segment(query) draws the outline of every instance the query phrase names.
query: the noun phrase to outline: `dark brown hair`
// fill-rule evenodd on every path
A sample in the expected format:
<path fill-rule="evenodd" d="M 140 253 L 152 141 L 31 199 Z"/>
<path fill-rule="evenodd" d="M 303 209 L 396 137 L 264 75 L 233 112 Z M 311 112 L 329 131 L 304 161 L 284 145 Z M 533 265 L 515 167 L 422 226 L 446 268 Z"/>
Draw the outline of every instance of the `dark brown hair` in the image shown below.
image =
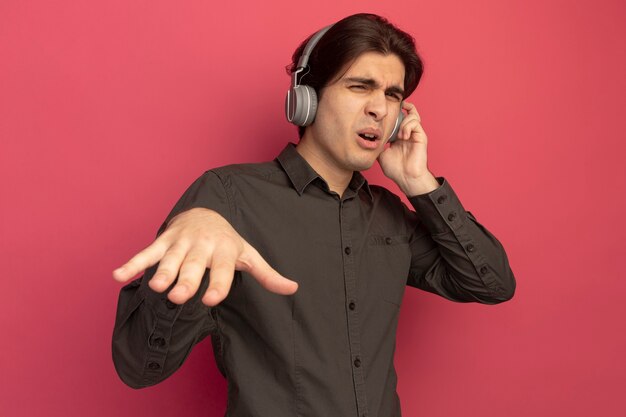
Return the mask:
<path fill-rule="evenodd" d="M 405 97 L 409 96 L 416 88 L 421 78 L 423 71 L 423 63 L 416 51 L 413 37 L 395 26 L 382 17 L 374 14 L 361 13 L 349 16 L 335 23 L 324 35 L 319 41 L 311 53 L 308 63 L 308 71 L 301 78 L 300 84 L 305 84 L 315 89 L 321 99 L 321 90 L 330 82 L 336 78 L 340 70 L 366 52 L 377 52 L 383 54 L 396 54 L 404 64 L 405 70 L 404 85 Z M 287 71 L 290 75 L 296 69 L 298 61 L 312 34 L 298 46 L 292 57 L 292 63 L 287 67 Z M 299 137 L 303 136 L 305 127 L 299 127 Z"/>

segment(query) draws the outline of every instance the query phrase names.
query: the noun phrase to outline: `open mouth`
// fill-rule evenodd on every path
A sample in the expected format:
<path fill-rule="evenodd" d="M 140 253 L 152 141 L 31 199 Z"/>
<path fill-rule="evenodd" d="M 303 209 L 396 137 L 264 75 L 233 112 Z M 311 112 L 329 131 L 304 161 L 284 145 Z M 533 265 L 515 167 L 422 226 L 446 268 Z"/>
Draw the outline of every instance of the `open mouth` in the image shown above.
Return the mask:
<path fill-rule="evenodd" d="M 374 142 L 378 137 L 377 135 L 373 134 L 359 133 L 358 135 L 362 138 L 366 140 Z"/>

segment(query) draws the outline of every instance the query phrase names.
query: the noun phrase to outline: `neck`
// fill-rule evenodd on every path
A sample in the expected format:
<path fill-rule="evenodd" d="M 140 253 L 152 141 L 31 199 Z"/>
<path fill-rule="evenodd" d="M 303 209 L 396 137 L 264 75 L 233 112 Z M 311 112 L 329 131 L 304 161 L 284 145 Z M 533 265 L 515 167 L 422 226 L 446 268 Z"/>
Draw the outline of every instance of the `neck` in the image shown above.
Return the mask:
<path fill-rule="evenodd" d="M 331 190 L 342 196 L 349 184 L 353 175 L 353 171 L 340 168 L 333 164 L 331 160 L 323 151 L 309 144 L 312 142 L 303 137 L 295 148 L 298 152 L 307 162 L 326 182 Z"/>

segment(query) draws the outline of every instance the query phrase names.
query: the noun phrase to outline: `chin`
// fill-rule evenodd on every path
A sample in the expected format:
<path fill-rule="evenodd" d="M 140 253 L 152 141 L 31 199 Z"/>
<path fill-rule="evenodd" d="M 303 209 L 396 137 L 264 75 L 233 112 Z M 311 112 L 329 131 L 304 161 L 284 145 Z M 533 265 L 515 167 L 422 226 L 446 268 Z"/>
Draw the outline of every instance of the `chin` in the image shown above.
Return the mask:
<path fill-rule="evenodd" d="M 349 164 L 351 170 L 354 171 L 364 171 L 370 169 L 373 165 L 375 161 L 375 160 L 371 161 L 351 161 L 353 162 Z"/>

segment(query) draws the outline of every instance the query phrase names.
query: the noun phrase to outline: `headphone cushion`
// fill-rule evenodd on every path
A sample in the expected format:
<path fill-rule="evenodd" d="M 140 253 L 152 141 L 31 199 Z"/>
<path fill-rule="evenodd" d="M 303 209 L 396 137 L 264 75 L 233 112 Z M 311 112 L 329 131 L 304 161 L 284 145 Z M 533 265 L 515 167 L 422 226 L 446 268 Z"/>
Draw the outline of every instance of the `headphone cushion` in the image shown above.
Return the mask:
<path fill-rule="evenodd" d="M 293 99 L 295 100 L 294 107 L 294 113 L 292 123 L 299 126 L 309 126 L 314 120 L 317 108 L 317 96 L 315 91 L 312 87 L 305 85 L 300 85 L 291 89 Z"/>
<path fill-rule="evenodd" d="M 390 135 L 388 142 L 391 143 L 397 140 L 397 136 L 399 132 L 399 128 L 404 118 L 404 114 L 401 109 L 396 120 L 394 128 L 391 134 Z"/>

